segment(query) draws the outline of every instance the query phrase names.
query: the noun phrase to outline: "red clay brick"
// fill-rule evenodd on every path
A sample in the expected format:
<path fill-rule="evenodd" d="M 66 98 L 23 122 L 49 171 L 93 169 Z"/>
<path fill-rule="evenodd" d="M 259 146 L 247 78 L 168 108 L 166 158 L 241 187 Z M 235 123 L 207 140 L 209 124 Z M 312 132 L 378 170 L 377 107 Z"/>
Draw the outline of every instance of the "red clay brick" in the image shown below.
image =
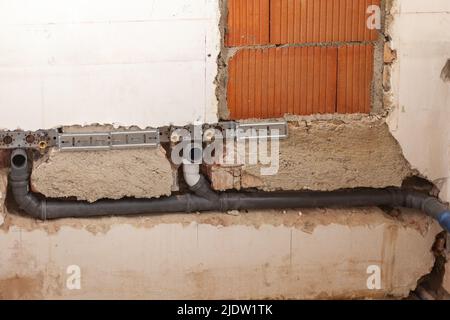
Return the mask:
<path fill-rule="evenodd" d="M 225 42 L 228 47 L 237 46 L 258 45 L 269 44 L 269 20 L 270 16 L 269 9 L 269 4 L 270 0 L 228 0 L 228 22 Z"/>
<path fill-rule="evenodd" d="M 371 5 L 380 5 L 380 0 L 270 0 L 270 4 L 271 8 L 270 13 L 270 44 L 288 44 L 307 43 L 330 42 L 365 41 L 372 41 L 377 39 L 378 35 L 377 30 L 369 30 L 367 27 L 367 20 L 369 16 L 366 9 Z"/>
<path fill-rule="evenodd" d="M 373 77 L 374 45 L 349 45 L 341 47 L 322 47 L 316 46 L 261 49 L 245 49 L 240 51 L 230 60 L 229 67 L 228 94 L 228 105 L 232 119 L 267 118 L 284 116 L 286 114 L 302 115 L 340 113 L 370 113 L 371 107 L 371 89 Z"/>
<path fill-rule="evenodd" d="M 370 5 L 380 5 L 381 0 L 228 0 L 228 21 L 225 44 L 230 47 L 272 44 L 291 44 L 329 42 L 370 41 L 375 41 L 378 36 L 378 31 L 367 29 L 367 21 L 369 17 L 367 10 Z"/>
<path fill-rule="evenodd" d="M 288 114 L 304 115 L 322 113 L 369 113 L 371 108 L 371 88 L 373 77 L 374 45 L 349 45 L 339 47 L 329 46 L 290 47 L 263 49 L 247 49 L 239 51 L 229 62 L 228 103 L 232 119 L 279 117 Z M 380 5 L 380 0 L 228 0 L 228 25 L 225 42 L 229 46 L 246 46 L 270 44 L 290 44 L 348 42 L 353 41 L 375 41 L 379 32 L 367 29 L 367 8 L 371 5 Z"/>
<path fill-rule="evenodd" d="M 337 66 L 337 55 L 338 49 L 334 47 L 291 47 L 289 48 L 252 49 L 241 50 L 230 60 L 229 69 L 228 94 L 228 105 L 232 119 L 261 118 L 279 117 L 288 114 L 304 115 L 318 113 L 332 113 L 336 112 Z"/>
<path fill-rule="evenodd" d="M 338 48 L 338 78 L 337 101 L 337 113 L 370 113 L 371 107 L 371 90 L 373 78 L 374 52 L 374 45 L 351 45 Z"/>

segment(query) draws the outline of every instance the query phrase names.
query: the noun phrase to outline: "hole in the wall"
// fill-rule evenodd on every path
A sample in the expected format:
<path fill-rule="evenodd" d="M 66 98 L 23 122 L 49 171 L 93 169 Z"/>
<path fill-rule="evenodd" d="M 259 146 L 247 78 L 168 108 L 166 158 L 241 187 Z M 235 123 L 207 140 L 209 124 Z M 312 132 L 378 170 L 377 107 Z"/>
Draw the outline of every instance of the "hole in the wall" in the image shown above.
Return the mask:
<path fill-rule="evenodd" d="M 446 231 L 436 235 L 436 239 L 431 250 L 435 257 L 435 263 L 430 273 L 419 279 L 416 290 L 410 293 L 408 300 L 446 300 L 450 299 L 450 295 L 443 287 L 443 283 L 446 270 L 445 267 L 447 260 L 445 252 L 447 248 L 448 244 L 446 239 L 447 237 Z"/>
<path fill-rule="evenodd" d="M 441 79 L 445 82 L 450 82 L 450 59 L 448 59 L 446 63 L 441 72 Z"/>
<path fill-rule="evenodd" d="M 22 155 L 15 155 L 12 159 L 12 165 L 13 165 L 18 168 L 20 168 L 24 166 L 26 162 L 26 157 Z"/>
<path fill-rule="evenodd" d="M 402 184 L 402 187 L 406 189 L 411 189 L 425 192 L 430 194 L 433 193 L 436 188 L 436 186 L 431 182 L 426 179 L 419 176 L 412 176 L 405 178 Z"/>

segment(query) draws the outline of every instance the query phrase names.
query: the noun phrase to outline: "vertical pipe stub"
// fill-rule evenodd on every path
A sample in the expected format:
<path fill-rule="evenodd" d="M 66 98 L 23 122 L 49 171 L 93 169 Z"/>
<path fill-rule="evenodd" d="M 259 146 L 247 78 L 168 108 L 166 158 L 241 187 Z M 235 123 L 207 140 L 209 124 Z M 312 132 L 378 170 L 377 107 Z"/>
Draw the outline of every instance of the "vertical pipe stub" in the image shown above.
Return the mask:
<path fill-rule="evenodd" d="M 28 158 L 26 151 L 22 149 L 17 149 L 13 151 L 11 155 L 11 166 L 15 169 L 22 169 L 26 168 L 27 164 Z"/>

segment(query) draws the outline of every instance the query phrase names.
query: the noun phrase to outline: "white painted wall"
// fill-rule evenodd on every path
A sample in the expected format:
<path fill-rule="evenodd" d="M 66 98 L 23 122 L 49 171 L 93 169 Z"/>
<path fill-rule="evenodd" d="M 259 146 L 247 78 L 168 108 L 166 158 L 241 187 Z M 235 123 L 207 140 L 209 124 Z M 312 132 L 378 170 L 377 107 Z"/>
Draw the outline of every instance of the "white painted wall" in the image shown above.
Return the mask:
<path fill-rule="evenodd" d="M 74 124 L 111 123 L 126 125 L 153 126 L 216 121 L 217 106 L 214 81 L 217 71 L 216 59 L 220 49 L 220 41 L 218 0 L 0 0 L 0 127 L 11 129 L 35 129 Z"/>
<path fill-rule="evenodd" d="M 450 0 L 397 0 L 394 24 L 391 31 L 393 39 L 393 46 L 398 52 L 398 60 L 393 69 L 393 85 L 394 101 L 396 106 L 389 118 L 389 123 L 391 130 L 402 146 L 405 155 L 412 165 L 428 178 L 434 181 L 442 190 L 441 198 L 450 201 L 450 189 L 448 185 L 450 173 L 450 132 L 449 128 L 450 120 L 450 83 L 446 83 L 439 77 L 446 62 L 450 57 Z"/>

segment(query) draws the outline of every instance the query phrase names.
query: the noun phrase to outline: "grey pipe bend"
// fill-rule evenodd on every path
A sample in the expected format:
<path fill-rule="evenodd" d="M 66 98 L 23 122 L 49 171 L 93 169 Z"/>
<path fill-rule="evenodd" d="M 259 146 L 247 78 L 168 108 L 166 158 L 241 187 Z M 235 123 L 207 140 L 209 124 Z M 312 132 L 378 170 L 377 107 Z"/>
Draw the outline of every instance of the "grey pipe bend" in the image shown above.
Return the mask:
<path fill-rule="evenodd" d="M 435 198 L 421 193 L 404 190 L 398 188 L 345 190 L 328 192 L 283 192 L 225 193 L 217 194 L 208 188 L 213 195 L 204 196 L 208 191 L 200 191 L 200 195 L 194 194 L 177 195 L 158 199 L 137 199 L 103 200 L 92 203 L 81 201 L 67 201 L 41 198 L 29 191 L 29 184 L 30 172 L 27 153 L 21 149 L 12 151 L 11 160 L 11 169 L 9 181 L 13 195 L 20 208 L 33 218 L 43 220 L 49 219 L 123 215 L 135 215 L 157 213 L 195 212 L 206 211 L 217 211 L 263 209 L 284 209 L 330 207 L 362 207 L 381 206 L 404 207 L 418 209 L 437 220 L 446 231 L 450 231 L 450 212 L 448 207 Z"/>
<path fill-rule="evenodd" d="M 189 164 L 183 163 L 183 173 L 184 179 L 190 190 L 195 194 L 199 196 L 210 200 L 211 201 L 219 201 L 219 195 L 211 189 L 210 185 L 204 176 L 200 174 L 200 164 L 190 163 Z"/>

